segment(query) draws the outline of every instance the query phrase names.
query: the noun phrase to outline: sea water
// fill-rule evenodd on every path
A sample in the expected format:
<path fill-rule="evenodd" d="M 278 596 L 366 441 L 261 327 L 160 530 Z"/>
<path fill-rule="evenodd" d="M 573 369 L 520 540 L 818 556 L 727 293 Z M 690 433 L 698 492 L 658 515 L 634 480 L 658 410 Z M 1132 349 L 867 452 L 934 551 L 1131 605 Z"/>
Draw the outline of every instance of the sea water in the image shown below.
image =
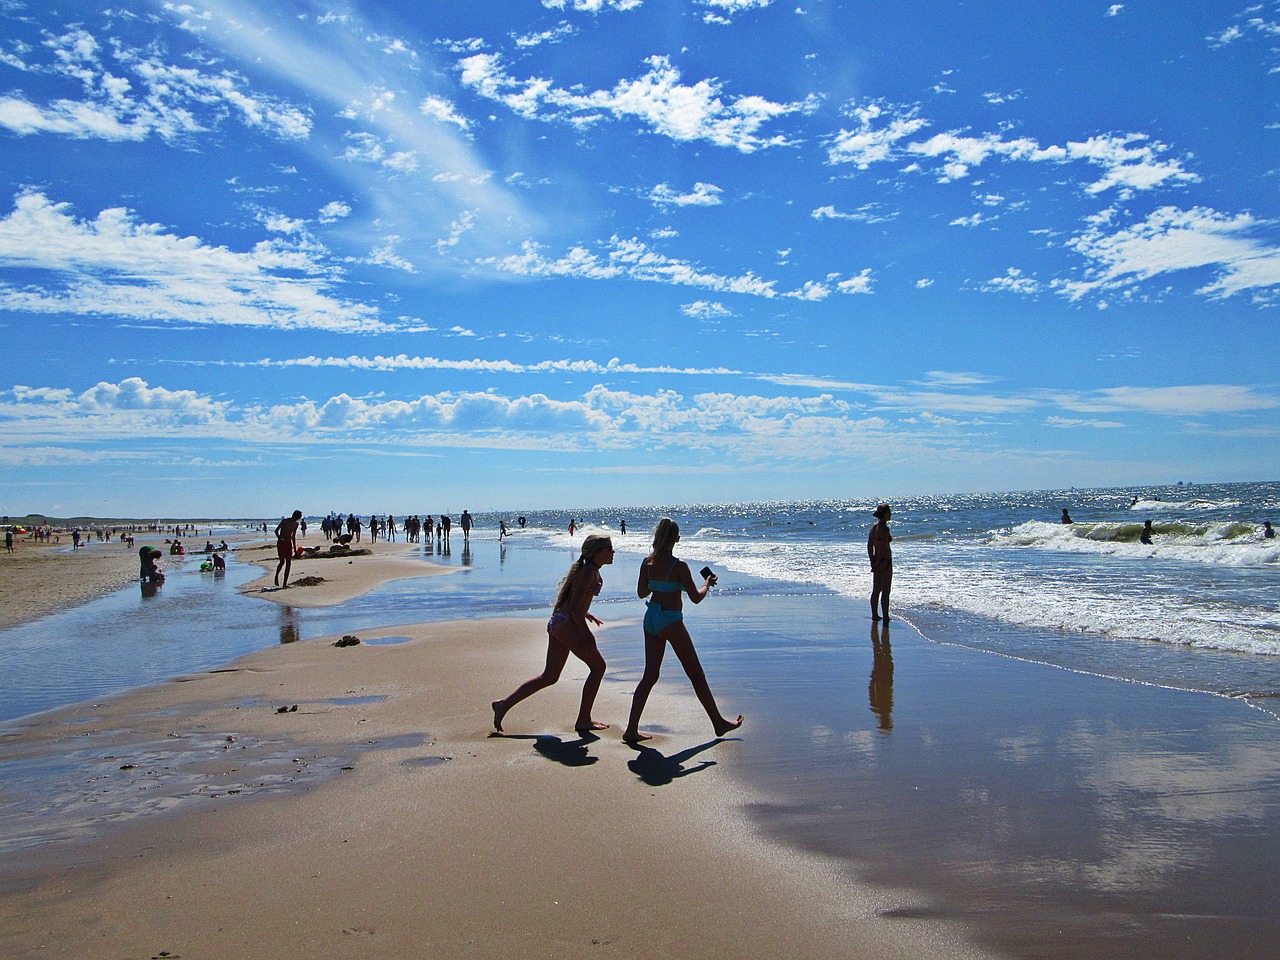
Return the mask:
<path fill-rule="evenodd" d="M 1262 521 L 1280 522 L 1280 482 L 1267 482 L 902 498 L 893 502 L 893 609 L 928 638 L 1108 676 L 1250 698 L 1263 708 L 1280 695 L 1280 539 L 1264 539 Z M 657 518 L 670 515 L 682 525 L 679 553 L 720 572 L 720 590 L 734 590 L 735 572 L 868 601 L 871 574 L 865 545 L 876 503 L 871 500 L 823 500 L 528 514 L 534 532 L 521 534 L 567 545 L 567 516 L 577 520 L 578 536 L 593 530 L 617 535 L 624 519 L 629 533 L 614 540 L 624 552 L 643 553 Z M 1153 521 L 1150 545 L 1140 540 L 1147 519 Z M 1061 522 L 1066 509 L 1073 523 Z"/>

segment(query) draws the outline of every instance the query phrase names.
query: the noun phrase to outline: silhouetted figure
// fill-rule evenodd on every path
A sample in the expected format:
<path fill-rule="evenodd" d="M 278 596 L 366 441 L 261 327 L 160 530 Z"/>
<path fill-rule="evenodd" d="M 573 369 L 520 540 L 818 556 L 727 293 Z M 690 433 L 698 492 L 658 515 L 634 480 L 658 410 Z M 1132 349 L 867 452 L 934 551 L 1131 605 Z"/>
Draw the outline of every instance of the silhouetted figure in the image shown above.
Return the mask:
<path fill-rule="evenodd" d="M 687 564 L 673 556 L 672 551 L 680 538 L 678 525 L 671 518 L 662 518 L 655 528 L 652 551 L 641 564 L 636 592 L 641 599 L 649 597 L 643 622 L 645 646 L 645 669 L 635 690 L 628 725 L 621 739 L 632 744 L 652 738 L 639 732 L 639 722 L 651 691 L 658 679 L 667 643 L 671 645 L 687 675 L 699 700 L 712 723 L 715 736 L 720 737 L 742 725 L 744 718 L 740 714 L 735 721 L 729 721 L 719 711 L 689 633 L 683 622 L 682 595 L 687 595 L 695 605 L 705 599 L 717 578 L 708 570 L 701 587 L 696 586 Z"/>
<path fill-rule="evenodd" d="M 876 509 L 873 514 L 877 521 L 870 530 L 867 543 L 867 547 L 872 575 L 872 585 L 870 601 L 873 622 L 880 619 L 889 622 L 889 609 L 893 570 L 891 544 L 892 538 L 888 525 L 892 510 L 888 504 L 882 503 Z"/>
<path fill-rule="evenodd" d="M 503 732 L 502 722 L 507 712 L 516 704 L 542 689 L 556 683 L 571 652 L 587 665 L 590 672 L 584 684 L 575 730 L 583 735 L 608 728 L 608 724 L 597 722 L 592 717 L 592 708 L 605 672 L 606 665 L 587 622 L 601 626 L 601 621 L 588 612 L 591 603 L 602 587 L 601 567 L 612 563 L 614 554 L 612 542 L 608 537 L 592 535 L 585 538 L 580 555 L 561 582 L 547 627 L 548 641 L 546 664 L 542 673 L 524 682 L 506 698 L 493 701 L 494 727 L 499 734 Z"/>

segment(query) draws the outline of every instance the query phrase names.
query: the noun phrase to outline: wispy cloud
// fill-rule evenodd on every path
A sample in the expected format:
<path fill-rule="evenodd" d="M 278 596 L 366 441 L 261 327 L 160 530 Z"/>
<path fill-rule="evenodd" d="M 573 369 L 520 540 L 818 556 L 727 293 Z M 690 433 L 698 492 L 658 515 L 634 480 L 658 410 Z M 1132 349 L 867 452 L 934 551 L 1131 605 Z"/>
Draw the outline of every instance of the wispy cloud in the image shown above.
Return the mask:
<path fill-rule="evenodd" d="M 0 284 L 0 309 L 64 315 L 98 316 L 141 321 L 267 327 L 282 329 L 316 328 L 340 332 L 369 332 L 390 329 L 374 308 L 329 294 L 337 273 L 310 248 L 264 240 L 248 252 L 238 252 L 167 232 L 161 225 L 140 222 L 127 209 L 106 209 L 92 220 L 77 220 L 67 204 L 52 203 L 43 193 L 31 192 L 17 196 L 14 210 L 0 222 L 0 266 L 37 272 L 44 286 Z"/>
<path fill-rule="evenodd" d="M 1166 205 L 1149 215 L 1145 221 L 1130 227 L 1114 229 L 1101 220 L 1067 244 L 1091 263 L 1085 280 L 1058 283 L 1059 288 L 1073 300 L 1098 291 L 1117 290 L 1158 275 L 1206 268 L 1215 270 L 1216 277 L 1196 291 L 1218 299 L 1252 291 L 1257 298 L 1273 299 L 1280 284 L 1280 248 L 1257 238 L 1265 223 L 1248 214 L 1228 215 L 1202 206 L 1186 210 Z"/>

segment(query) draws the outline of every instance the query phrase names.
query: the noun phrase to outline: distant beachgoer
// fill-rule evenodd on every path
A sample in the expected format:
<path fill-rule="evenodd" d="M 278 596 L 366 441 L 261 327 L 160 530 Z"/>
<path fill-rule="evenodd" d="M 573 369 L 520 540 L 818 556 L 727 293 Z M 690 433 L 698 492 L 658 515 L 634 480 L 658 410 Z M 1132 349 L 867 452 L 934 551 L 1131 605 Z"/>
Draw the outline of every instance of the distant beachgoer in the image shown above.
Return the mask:
<path fill-rule="evenodd" d="M 1148 519 L 1145 521 L 1143 529 L 1140 535 L 1140 542 L 1145 545 L 1151 545 L 1153 536 L 1152 521 Z"/>
<path fill-rule="evenodd" d="M 527 521 L 525 516 L 522 515 L 518 517 L 518 523 L 522 530 L 526 527 Z"/>
<path fill-rule="evenodd" d="M 577 732 L 585 734 L 608 728 L 608 724 L 597 722 L 592 717 L 592 707 L 607 667 L 587 622 L 602 626 L 601 621 L 588 612 L 591 603 L 602 587 L 601 567 L 613 563 L 614 552 L 611 540 L 607 536 L 591 535 L 584 539 L 580 555 L 561 582 L 547 627 L 548 641 L 546 663 L 542 673 L 526 681 L 507 697 L 492 702 L 495 731 L 503 733 L 502 722 L 507 712 L 518 703 L 535 693 L 557 682 L 571 652 L 588 666 L 589 672 L 583 688 L 579 713 L 574 725 Z"/>
<path fill-rule="evenodd" d="M 892 510 L 888 504 L 881 503 L 872 514 L 877 520 L 869 532 L 867 547 L 872 574 L 872 586 L 870 601 L 873 622 L 879 620 L 890 621 L 889 610 L 892 577 L 893 573 L 891 544 L 892 538 L 888 525 Z"/>
<path fill-rule="evenodd" d="M 290 518 L 282 519 L 275 529 L 275 535 L 277 539 L 277 547 L 278 562 L 275 574 L 274 582 L 277 587 L 287 588 L 287 583 L 291 568 L 291 562 L 296 551 L 296 534 L 303 513 L 299 510 L 295 510 Z M 284 573 L 282 584 L 281 575 L 282 568 Z"/>
<path fill-rule="evenodd" d="M 718 580 L 713 573 L 705 577 L 701 587 L 696 586 L 688 564 L 674 557 L 672 552 L 680 537 L 678 524 L 670 518 L 661 518 L 655 528 L 651 553 L 641 562 L 636 592 L 640 598 L 648 598 L 643 623 L 645 646 L 645 666 L 643 674 L 635 689 L 628 724 L 621 739 L 633 744 L 652 738 L 639 732 L 640 719 L 650 693 L 658 679 L 667 644 L 671 645 L 711 722 L 716 738 L 742 726 L 744 719 L 740 714 L 735 721 L 727 720 L 719 710 L 689 633 L 683 621 L 682 594 L 686 594 L 695 605 L 703 601 Z"/>
<path fill-rule="evenodd" d="M 575 519 L 571 518 L 568 529 L 569 536 L 573 537 L 575 530 Z"/>
<path fill-rule="evenodd" d="M 472 517 L 465 508 L 460 517 L 460 523 L 463 533 L 464 541 L 468 541 L 470 532 L 472 527 Z"/>
<path fill-rule="evenodd" d="M 226 566 L 225 559 L 223 555 L 219 553 L 215 553 L 212 557 L 212 564 L 214 572 L 225 572 Z"/>
<path fill-rule="evenodd" d="M 624 518 L 620 522 L 620 534 L 625 535 L 627 531 L 627 522 Z"/>
<path fill-rule="evenodd" d="M 443 515 L 440 522 L 441 524 L 444 544 L 448 544 L 450 537 L 452 520 L 448 515 Z"/>
<path fill-rule="evenodd" d="M 13 530 L 10 528 L 5 531 L 5 543 L 6 551 L 11 554 L 13 553 Z"/>
<path fill-rule="evenodd" d="M 507 536 L 509 532 L 506 524 L 504 520 L 500 520 L 499 523 L 500 530 L 500 534 L 499 539 L 502 540 Z"/>
<path fill-rule="evenodd" d="M 80 530 L 77 528 L 73 530 L 72 538 L 73 542 L 73 550 L 78 550 L 80 546 L 82 537 Z"/>
<path fill-rule="evenodd" d="M 1263 526 L 1262 535 L 1264 539 L 1272 539 L 1275 537 L 1275 533 L 1273 529 L 1270 521 L 1264 521 Z"/>
<path fill-rule="evenodd" d="M 1061 522 L 1063 524 L 1072 524 L 1073 522 L 1068 511 L 1065 507 L 1062 511 Z"/>

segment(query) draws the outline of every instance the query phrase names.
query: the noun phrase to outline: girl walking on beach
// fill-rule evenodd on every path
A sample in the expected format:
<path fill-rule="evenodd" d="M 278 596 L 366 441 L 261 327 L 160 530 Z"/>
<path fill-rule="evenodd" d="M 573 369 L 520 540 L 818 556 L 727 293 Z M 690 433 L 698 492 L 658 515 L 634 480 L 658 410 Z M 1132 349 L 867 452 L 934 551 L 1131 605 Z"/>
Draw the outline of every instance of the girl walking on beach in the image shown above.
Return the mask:
<path fill-rule="evenodd" d="M 587 622 L 601 626 L 601 621 L 587 611 L 602 586 L 601 566 L 613 563 L 614 553 L 612 542 L 607 536 L 592 534 L 584 539 L 579 556 L 560 585 L 551 617 L 547 624 L 548 642 L 546 664 L 542 673 L 524 682 L 508 697 L 492 702 L 495 731 L 503 732 L 502 722 L 507 712 L 515 705 L 538 691 L 556 683 L 571 652 L 588 665 L 589 673 L 583 688 L 580 710 L 575 725 L 575 731 L 584 734 L 608 728 L 608 724 L 594 721 L 591 715 L 593 704 L 607 667 Z"/>
<path fill-rule="evenodd" d="M 695 605 L 705 599 L 716 580 L 713 574 L 706 577 L 701 588 L 696 586 L 687 564 L 671 554 L 680 537 L 678 525 L 669 518 L 663 518 L 656 525 L 651 554 L 641 563 L 637 588 L 639 598 L 650 597 L 643 623 L 645 640 L 645 669 L 634 693 L 628 726 L 621 739 L 632 744 L 652 738 L 639 732 L 639 722 L 651 690 L 658 680 L 667 643 L 672 646 L 712 724 L 717 738 L 741 726 L 745 719 L 740 714 L 735 721 L 728 721 L 719 711 L 689 633 L 683 622 L 682 593 L 686 593 Z"/>
<path fill-rule="evenodd" d="M 890 505 L 882 503 L 876 509 L 873 514 L 877 521 L 872 527 L 868 538 L 867 547 L 872 575 L 872 587 L 870 599 L 872 621 L 890 621 L 889 608 L 893 569 L 890 543 L 892 539 L 888 525 L 891 514 Z"/>

